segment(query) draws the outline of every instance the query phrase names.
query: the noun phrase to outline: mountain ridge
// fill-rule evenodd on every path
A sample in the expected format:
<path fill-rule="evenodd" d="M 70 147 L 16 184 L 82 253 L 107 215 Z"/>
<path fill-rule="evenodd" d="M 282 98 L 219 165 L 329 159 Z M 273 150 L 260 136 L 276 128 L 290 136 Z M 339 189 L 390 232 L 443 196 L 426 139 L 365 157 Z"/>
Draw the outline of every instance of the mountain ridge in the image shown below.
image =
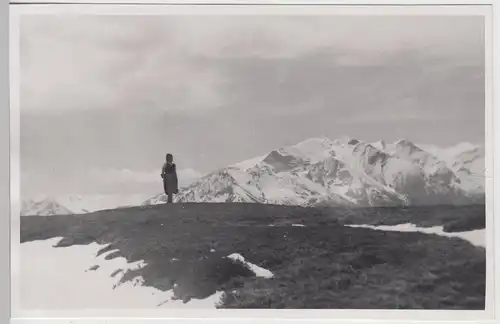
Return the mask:
<path fill-rule="evenodd" d="M 444 149 L 431 145 L 417 144 L 407 139 L 401 139 L 392 143 L 382 140 L 371 142 L 345 137 L 333 140 L 323 137 L 305 139 L 297 144 L 274 149 L 265 154 L 217 169 L 180 188 L 180 193 L 174 198 L 176 202 L 243 202 L 306 206 L 336 205 L 347 206 L 388 206 L 484 203 L 484 155 L 484 146 L 471 144 L 466 141 Z M 152 205 L 167 202 L 164 193 L 152 196 L 139 194 L 126 196 L 114 195 L 101 195 L 57 197 L 47 196 L 24 200 L 21 207 L 21 215 L 35 215 L 80 214 L 99 210 L 141 205 Z"/>
<path fill-rule="evenodd" d="M 392 143 L 387 143 L 383 140 L 371 143 L 347 137 L 331 140 L 325 137 L 307 139 L 294 145 L 273 149 L 266 154 L 237 163 L 210 173 L 182 190 L 176 198 L 176 202 L 231 202 L 235 201 L 309 206 L 320 204 L 333 204 L 371 206 L 398 205 L 453 204 L 467 204 L 480 202 L 484 197 L 484 177 L 471 182 L 470 166 L 475 167 L 476 174 L 484 160 L 484 148 L 469 143 L 456 145 L 440 151 L 444 156 L 448 153 L 448 160 L 437 156 L 436 151 L 431 153 L 408 139 L 402 139 Z M 162 203 L 166 201 L 164 195 L 159 194 L 145 201 L 144 205 Z M 456 150 L 452 155 L 447 150 Z M 232 180 L 227 182 L 229 176 Z"/>
<path fill-rule="evenodd" d="M 71 194 L 65 195 L 40 195 L 22 200 L 20 216 L 36 215 L 41 216 L 80 214 L 84 214 L 102 210 L 106 210 L 139 205 L 150 195 L 146 194 L 128 194 L 124 195 L 116 194 L 93 194 L 89 195 Z"/>

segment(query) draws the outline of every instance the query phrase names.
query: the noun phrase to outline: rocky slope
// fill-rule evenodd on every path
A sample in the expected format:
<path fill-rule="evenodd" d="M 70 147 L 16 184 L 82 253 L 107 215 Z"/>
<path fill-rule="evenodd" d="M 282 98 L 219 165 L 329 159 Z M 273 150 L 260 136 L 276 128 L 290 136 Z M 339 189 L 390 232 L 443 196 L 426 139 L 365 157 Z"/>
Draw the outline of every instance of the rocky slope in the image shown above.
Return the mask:
<path fill-rule="evenodd" d="M 484 198 L 484 147 L 469 145 L 459 145 L 446 149 L 441 149 L 434 147 L 425 149 L 407 140 L 402 140 L 388 144 L 383 141 L 371 143 L 349 138 L 333 140 L 326 138 L 312 138 L 295 145 L 274 150 L 265 155 L 247 160 L 210 173 L 182 190 L 175 198 L 177 202 L 249 202 L 307 206 L 324 204 L 333 205 L 381 206 L 394 205 L 468 204 L 482 202 Z M 166 200 L 162 193 L 145 201 L 145 205 L 162 203 Z"/>

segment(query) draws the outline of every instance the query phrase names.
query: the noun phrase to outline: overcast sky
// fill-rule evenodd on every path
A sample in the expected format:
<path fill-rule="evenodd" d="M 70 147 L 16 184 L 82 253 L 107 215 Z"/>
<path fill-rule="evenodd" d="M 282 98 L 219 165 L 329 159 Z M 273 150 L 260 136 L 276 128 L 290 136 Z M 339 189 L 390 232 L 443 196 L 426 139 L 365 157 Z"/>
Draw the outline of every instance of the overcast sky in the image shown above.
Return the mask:
<path fill-rule="evenodd" d="M 23 194 L 161 190 L 158 174 L 166 152 L 173 152 L 179 168 L 205 172 L 262 154 L 274 148 L 295 143 L 310 137 L 327 136 L 333 139 L 344 135 L 367 140 L 394 140 L 406 138 L 418 143 L 449 145 L 464 141 L 484 143 L 484 45 L 483 17 L 365 16 L 235 16 L 107 16 L 31 15 L 22 17 L 20 26 L 21 84 L 21 165 Z"/>

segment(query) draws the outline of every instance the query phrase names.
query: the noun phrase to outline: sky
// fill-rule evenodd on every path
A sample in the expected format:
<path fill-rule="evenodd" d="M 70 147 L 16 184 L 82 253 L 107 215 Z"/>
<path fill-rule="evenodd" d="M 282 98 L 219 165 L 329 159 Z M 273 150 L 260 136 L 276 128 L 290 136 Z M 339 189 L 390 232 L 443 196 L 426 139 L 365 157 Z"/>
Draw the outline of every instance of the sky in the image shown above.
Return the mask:
<path fill-rule="evenodd" d="M 389 142 L 405 138 L 414 142 L 446 146 L 461 142 L 484 143 L 484 22 L 481 16 L 177 16 L 64 15 L 23 15 L 20 24 L 21 195 L 46 194 L 162 191 L 159 174 L 166 152 L 173 153 L 184 180 L 313 137 L 327 136 L 332 139 L 345 136 L 371 141 L 383 139 Z"/>

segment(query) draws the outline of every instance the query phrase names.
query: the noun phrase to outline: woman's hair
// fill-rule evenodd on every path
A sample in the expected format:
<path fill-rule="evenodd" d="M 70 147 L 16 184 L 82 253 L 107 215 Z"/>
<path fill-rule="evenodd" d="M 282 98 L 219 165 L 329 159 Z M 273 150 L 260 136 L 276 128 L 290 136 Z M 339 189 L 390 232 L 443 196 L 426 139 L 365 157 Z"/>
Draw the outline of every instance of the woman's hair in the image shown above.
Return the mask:
<path fill-rule="evenodd" d="M 166 155 L 166 159 L 168 162 L 172 162 L 173 160 L 173 155 L 169 153 L 167 154 Z"/>

